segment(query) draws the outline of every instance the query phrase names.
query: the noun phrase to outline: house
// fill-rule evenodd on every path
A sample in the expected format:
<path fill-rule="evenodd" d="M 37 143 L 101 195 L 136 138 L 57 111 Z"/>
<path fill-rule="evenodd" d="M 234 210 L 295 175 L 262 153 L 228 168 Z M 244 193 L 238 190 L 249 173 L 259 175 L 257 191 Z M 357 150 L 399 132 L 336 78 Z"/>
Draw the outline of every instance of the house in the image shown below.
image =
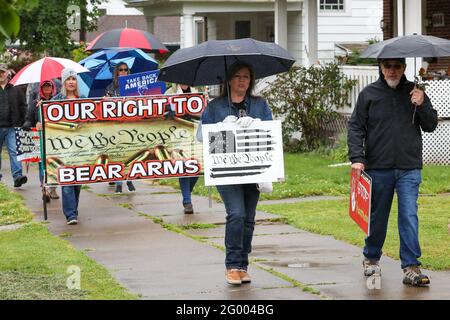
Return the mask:
<path fill-rule="evenodd" d="M 120 0 L 106 0 L 97 6 L 101 14 L 98 19 L 97 30 L 86 33 L 86 42 L 90 42 L 102 33 L 114 29 L 127 27 L 144 30 L 148 29 L 147 25 L 148 25 L 147 19 L 141 11 L 135 8 L 127 8 L 124 1 Z M 151 19 L 152 27 L 158 39 L 170 50 L 174 51 L 180 47 L 180 21 L 179 17 L 158 17 L 155 19 Z M 79 32 L 73 32 L 72 37 L 77 42 L 79 38 Z M 88 4 L 88 10 L 92 10 L 92 6 Z"/>
<path fill-rule="evenodd" d="M 284 47 L 294 56 L 298 64 L 309 65 L 321 61 L 333 61 L 338 52 L 343 53 L 335 44 L 356 43 L 365 42 L 369 39 L 381 39 L 382 35 L 380 24 L 382 17 L 382 0 L 247 0 L 243 1 L 233 0 L 127 0 L 127 7 L 141 9 L 145 16 L 148 30 L 152 33 L 158 34 L 154 32 L 157 19 L 161 17 L 174 16 L 180 17 L 180 47 L 188 47 L 207 40 L 218 40 L 250 37 L 264 41 L 273 41 Z"/>
<path fill-rule="evenodd" d="M 382 24 L 384 40 L 403 35 L 409 35 L 414 33 L 434 36 L 443 38 L 450 39 L 450 0 L 383 0 L 383 17 Z M 428 71 L 434 72 L 442 70 L 447 71 L 450 66 L 450 57 L 432 59 L 428 67 Z M 417 59 L 417 66 L 415 71 L 410 68 L 410 76 L 415 72 L 422 67 L 422 58 Z M 411 66 L 414 65 L 412 59 L 408 59 L 407 63 Z"/>

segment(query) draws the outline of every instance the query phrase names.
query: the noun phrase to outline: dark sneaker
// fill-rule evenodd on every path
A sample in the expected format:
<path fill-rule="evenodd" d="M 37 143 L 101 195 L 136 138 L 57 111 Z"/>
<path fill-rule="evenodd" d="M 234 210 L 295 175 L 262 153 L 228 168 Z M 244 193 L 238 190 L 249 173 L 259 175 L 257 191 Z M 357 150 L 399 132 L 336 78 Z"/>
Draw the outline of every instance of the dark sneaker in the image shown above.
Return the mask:
<path fill-rule="evenodd" d="M 415 265 L 414 265 L 404 268 L 403 271 L 404 273 L 403 284 L 407 285 L 418 286 L 425 286 L 429 284 L 430 284 L 430 280 L 427 275 L 422 274 L 421 270 L 420 270 L 419 266 Z"/>
<path fill-rule="evenodd" d="M 377 260 L 372 260 L 365 258 L 364 257 L 363 264 L 364 276 L 368 276 L 367 277 L 371 276 L 376 273 L 381 275 L 381 269 L 379 265 L 379 261 Z"/>
<path fill-rule="evenodd" d="M 20 176 L 14 179 L 14 187 L 18 188 L 20 187 L 27 182 L 27 177 L 25 176 Z"/>
<path fill-rule="evenodd" d="M 115 182 L 108 182 L 109 187 L 110 186 L 114 186 L 115 184 Z"/>
<path fill-rule="evenodd" d="M 194 212 L 192 203 L 187 203 L 189 204 L 183 204 L 184 208 L 184 213 L 187 214 L 193 214 Z"/>
<path fill-rule="evenodd" d="M 127 181 L 127 186 L 129 191 L 131 192 L 135 192 L 136 190 L 136 189 L 131 181 Z"/>
<path fill-rule="evenodd" d="M 51 199 L 50 194 L 46 189 L 43 194 L 43 197 L 42 197 L 45 202 L 50 202 Z"/>
<path fill-rule="evenodd" d="M 78 222 L 76 218 L 72 218 L 67 221 L 67 225 L 76 225 Z"/>
<path fill-rule="evenodd" d="M 121 194 L 122 192 L 122 185 L 120 185 L 116 184 L 115 193 L 117 194 Z"/>

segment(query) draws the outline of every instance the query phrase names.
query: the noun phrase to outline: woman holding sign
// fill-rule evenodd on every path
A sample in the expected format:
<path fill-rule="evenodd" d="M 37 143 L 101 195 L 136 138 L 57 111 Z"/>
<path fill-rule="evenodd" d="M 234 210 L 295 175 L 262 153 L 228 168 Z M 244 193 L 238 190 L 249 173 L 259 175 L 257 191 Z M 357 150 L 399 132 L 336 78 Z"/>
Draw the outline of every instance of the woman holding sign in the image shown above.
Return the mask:
<path fill-rule="evenodd" d="M 225 274 L 226 280 L 229 284 L 238 285 L 252 281 L 247 271 L 249 261 L 248 256 L 251 251 L 251 245 L 255 221 L 256 208 L 260 193 L 255 182 L 251 184 L 220 185 L 217 189 L 224 203 L 227 212 L 225 236 L 226 257 L 225 262 L 226 270 Z M 228 77 L 224 85 L 222 95 L 209 103 L 203 112 L 201 120 L 202 124 L 229 123 L 233 122 L 244 128 L 250 126 L 253 121 L 272 120 L 272 113 L 265 100 L 252 94 L 255 82 L 254 74 L 250 65 L 238 61 L 231 66 L 228 72 Z"/>
<path fill-rule="evenodd" d="M 77 216 L 78 218 L 78 209 L 79 197 L 81 189 L 80 184 L 75 186 L 62 186 L 62 202 L 63 212 L 66 217 L 68 225 L 73 225 L 78 223 Z M 52 98 L 52 100 L 62 100 L 71 99 L 86 98 L 79 95 L 78 90 L 77 78 L 77 74 L 75 70 L 68 68 L 62 70 L 61 79 L 62 85 L 61 92 Z"/>
<path fill-rule="evenodd" d="M 118 81 L 118 76 L 125 76 L 130 74 L 130 70 L 128 66 L 125 62 L 121 62 L 115 66 L 114 70 L 112 84 L 108 85 L 105 91 L 105 96 L 110 97 L 116 97 L 120 96 L 119 86 Z M 116 187 L 114 192 L 118 194 L 122 193 L 122 186 L 124 182 L 120 181 L 115 182 Z M 131 181 L 127 181 L 128 190 L 131 192 L 135 192 L 135 187 Z M 114 181 L 109 184 L 114 184 Z"/>

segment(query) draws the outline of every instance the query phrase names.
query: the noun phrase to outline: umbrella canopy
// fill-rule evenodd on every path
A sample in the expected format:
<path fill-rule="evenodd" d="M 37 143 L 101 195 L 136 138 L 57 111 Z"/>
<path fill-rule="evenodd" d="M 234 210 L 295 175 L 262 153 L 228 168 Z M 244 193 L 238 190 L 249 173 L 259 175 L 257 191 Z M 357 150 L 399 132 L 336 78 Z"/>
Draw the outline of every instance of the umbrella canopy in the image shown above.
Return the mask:
<path fill-rule="evenodd" d="M 130 69 L 131 73 L 136 73 L 154 70 L 158 68 L 158 63 L 146 53 L 139 49 L 131 49 L 124 48 L 120 49 L 114 49 L 102 50 L 95 53 L 80 61 L 81 65 L 89 69 L 87 73 L 79 74 L 79 89 L 82 94 L 89 97 L 99 97 L 104 96 L 106 87 L 110 84 L 113 77 L 113 70 L 116 65 L 122 62 L 126 63 Z"/>
<path fill-rule="evenodd" d="M 252 66 L 256 78 L 261 78 L 279 73 L 288 71 L 296 60 L 284 49 L 275 43 L 258 41 L 250 38 L 245 39 L 229 40 L 211 40 L 195 46 L 178 50 L 170 56 L 160 71 L 159 80 L 187 84 L 192 86 L 205 85 L 210 85 L 222 83 L 227 77 L 227 70 L 235 61 L 242 61 L 247 63 Z"/>
<path fill-rule="evenodd" d="M 370 45 L 361 55 L 361 57 L 368 58 L 392 58 L 425 57 L 441 57 L 450 56 L 450 40 L 445 39 L 432 36 L 420 35 L 416 35 L 401 36 Z"/>
<path fill-rule="evenodd" d="M 120 29 L 114 29 L 101 34 L 94 39 L 86 49 L 86 51 L 93 51 L 108 48 L 118 47 L 119 48 L 137 48 L 156 53 L 156 52 L 163 53 L 169 52 L 169 50 L 162 44 L 160 40 L 150 33 L 142 30 L 130 28 L 122 28 Z"/>
<path fill-rule="evenodd" d="M 65 68 L 70 68 L 74 69 L 78 73 L 90 72 L 89 70 L 81 65 L 71 60 L 63 58 L 50 57 L 46 57 L 29 64 L 24 67 L 14 76 L 10 82 L 14 85 L 19 85 L 23 84 L 34 83 L 61 77 L 61 71 Z"/>

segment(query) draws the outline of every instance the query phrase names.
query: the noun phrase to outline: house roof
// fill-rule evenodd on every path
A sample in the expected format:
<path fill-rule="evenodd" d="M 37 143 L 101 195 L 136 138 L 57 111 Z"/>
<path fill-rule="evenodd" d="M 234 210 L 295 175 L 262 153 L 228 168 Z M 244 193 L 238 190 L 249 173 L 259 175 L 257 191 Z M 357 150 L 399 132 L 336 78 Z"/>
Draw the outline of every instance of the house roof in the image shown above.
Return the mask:
<path fill-rule="evenodd" d="M 98 26 L 97 30 L 86 34 L 86 41 L 90 42 L 102 33 L 114 29 L 127 27 L 136 29 L 147 30 L 147 22 L 144 15 L 105 15 L 98 19 Z M 179 44 L 180 38 L 180 19 L 177 15 L 176 17 L 157 17 L 154 21 L 154 35 L 162 42 L 166 44 Z M 79 33 L 77 32 L 72 33 L 72 38 L 79 39 Z"/>

